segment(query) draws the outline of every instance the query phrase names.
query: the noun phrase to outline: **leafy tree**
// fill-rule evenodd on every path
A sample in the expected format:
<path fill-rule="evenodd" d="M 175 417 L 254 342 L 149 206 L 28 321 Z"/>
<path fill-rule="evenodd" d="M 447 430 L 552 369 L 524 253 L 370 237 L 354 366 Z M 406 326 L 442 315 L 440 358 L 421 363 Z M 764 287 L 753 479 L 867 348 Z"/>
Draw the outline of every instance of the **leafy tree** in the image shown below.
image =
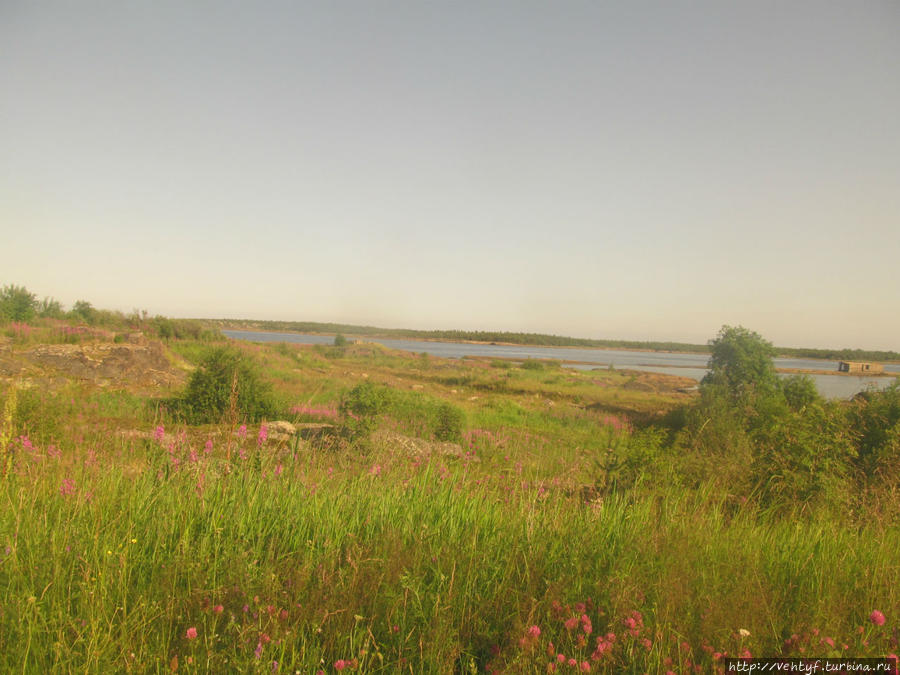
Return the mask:
<path fill-rule="evenodd" d="M 334 338 L 334 343 L 333 343 L 335 347 L 345 347 L 347 344 L 347 340 L 345 336 L 341 333 L 337 333 Z"/>
<path fill-rule="evenodd" d="M 709 363 L 710 372 L 702 379 L 702 386 L 717 385 L 724 387 L 733 401 L 743 401 L 756 394 L 774 392 L 778 387 L 778 380 L 773 361 L 775 351 L 773 345 L 758 334 L 740 326 L 735 327 L 727 326 L 722 327 L 716 338 L 709 342 L 712 354 Z"/>
<path fill-rule="evenodd" d="M 34 316 L 37 305 L 36 296 L 28 291 L 24 286 L 8 285 L 0 289 L 0 318 L 12 321 L 26 321 L 30 319 Z"/>
<path fill-rule="evenodd" d="M 61 303 L 57 300 L 46 296 L 37 306 L 37 312 L 40 317 L 45 318 L 51 318 L 58 319 L 63 318 L 64 312 Z"/>
<path fill-rule="evenodd" d="M 83 320 L 87 324 L 92 325 L 96 320 L 96 311 L 90 302 L 83 300 L 79 300 L 74 304 L 70 314 L 74 318 Z"/>
<path fill-rule="evenodd" d="M 275 416 L 276 409 L 270 384 L 264 381 L 256 364 L 244 353 L 232 347 L 219 347 L 211 349 L 190 378 L 182 401 L 187 417 L 195 423 L 216 423 L 230 417 L 234 420 L 256 421 Z"/>

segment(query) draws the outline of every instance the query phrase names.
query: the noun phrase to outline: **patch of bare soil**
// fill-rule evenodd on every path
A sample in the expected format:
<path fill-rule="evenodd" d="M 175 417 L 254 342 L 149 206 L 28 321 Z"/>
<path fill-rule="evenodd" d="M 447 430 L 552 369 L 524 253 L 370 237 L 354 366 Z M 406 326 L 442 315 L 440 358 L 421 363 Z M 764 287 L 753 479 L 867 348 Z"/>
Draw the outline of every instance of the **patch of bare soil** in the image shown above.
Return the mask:
<path fill-rule="evenodd" d="M 72 380 L 92 383 L 98 386 L 143 391 L 182 386 L 186 379 L 186 368 L 176 367 L 167 355 L 164 347 L 159 341 L 147 341 L 137 344 L 119 344 L 107 342 L 95 342 L 80 344 L 43 344 L 24 351 L 7 349 L 0 351 L 0 378 L 47 384 L 60 384 Z"/>

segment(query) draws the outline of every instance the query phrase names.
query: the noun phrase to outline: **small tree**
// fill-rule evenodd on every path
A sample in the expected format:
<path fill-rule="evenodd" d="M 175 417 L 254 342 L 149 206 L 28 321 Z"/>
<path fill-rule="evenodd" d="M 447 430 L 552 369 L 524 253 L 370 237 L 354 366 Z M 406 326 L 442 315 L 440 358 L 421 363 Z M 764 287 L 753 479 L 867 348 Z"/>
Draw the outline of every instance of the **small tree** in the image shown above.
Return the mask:
<path fill-rule="evenodd" d="M 30 319 L 34 316 L 37 305 L 36 296 L 28 291 L 24 286 L 8 285 L 0 289 L 0 319 L 15 321 L 26 321 Z"/>
<path fill-rule="evenodd" d="M 275 416 L 276 409 L 270 385 L 262 379 L 258 368 L 248 356 L 233 347 L 217 347 L 210 351 L 190 378 L 182 401 L 187 417 L 196 423 L 215 423 L 232 416 L 241 420 L 254 421 Z"/>
<path fill-rule="evenodd" d="M 80 319 L 90 325 L 94 324 L 96 320 L 96 311 L 90 302 L 83 300 L 79 300 L 74 304 L 70 314 L 71 318 Z"/>
<path fill-rule="evenodd" d="M 712 354 L 708 366 L 710 371 L 702 380 L 702 386 L 715 385 L 724 387 L 734 402 L 744 401 L 756 394 L 771 392 L 777 389 L 778 380 L 773 361 L 775 351 L 773 345 L 758 334 L 740 326 L 735 327 L 727 326 L 722 327 L 716 338 L 709 342 Z"/>
<path fill-rule="evenodd" d="M 57 299 L 46 297 L 38 304 L 37 309 L 38 315 L 43 318 L 47 318 L 60 319 L 64 317 L 64 313 L 62 305 Z"/>
<path fill-rule="evenodd" d="M 343 396 L 340 404 L 339 411 L 342 416 L 342 433 L 350 441 L 365 441 L 378 425 L 378 417 L 385 409 L 387 402 L 384 390 L 376 387 L 371 382 L 363 382 L 352 389 Z"/>
<path fill-rule="evenodd" d="M 347 340 L 345 336 L 341 333 L 337 333 L 334 338 L 334 346 L 342 348 L 347 345 Z"/>

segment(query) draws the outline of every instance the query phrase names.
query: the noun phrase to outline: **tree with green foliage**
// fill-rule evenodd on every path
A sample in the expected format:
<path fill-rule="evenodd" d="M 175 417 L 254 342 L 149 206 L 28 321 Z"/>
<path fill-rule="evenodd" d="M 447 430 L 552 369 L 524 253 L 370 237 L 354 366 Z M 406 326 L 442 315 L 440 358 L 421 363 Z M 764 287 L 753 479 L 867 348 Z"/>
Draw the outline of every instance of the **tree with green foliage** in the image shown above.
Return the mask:
<path fill-rule="evenodd" d="M 45 318 L 62 319 L 65 314 L 62 305 L 58 300 L 46 296 L 37 306 L 37 312 L 40 317 Z"/>
<path fill-rule="evenodd" d="M 70 316 L 75 319 L 80 319 L 89 325 L 92 325 L 96 320 L 96 310 L 90 302 L 83 300 L 79 300 L 74 304 L 72 309 L 70 312 Z"/>
<path fill-rule="evenodd" d="M 258 367 L 249 356 L 234 347 L 216 347 L 209 351 L 189 380 L 182 402 L 187 417 L 194 423 L 212 423 L 228 420 L 257 421 L 275 416 L 276 408 L 270 384 L 264 380 Z"/>
<path fill-rule="evenodd" d="M 775 350 L 771 343 L 764 339 L 760 335 L 741 326 L 733 327 L 725 325 L 721 329 L 716 338 L 709 342 L 712 354 L 708 366 L 710 372 L 702 379 L 701 386 L 722 386 L 734 401 L 746 400 L 756 394 L 771 392 L 778 388 L 778 380 L 773 360 Z"/>
<path fill-rule="evenodd" d="M 18 286 L 10 284 L 0 289 L 0 319 L 12 321 L 26 321 L 32 318 L 35 314 L 37 306 L 36 296 L 28 291 L 24 286 Z"/>
<path fill-rule="evenodd" d="M 345 336 L 341 333 L 337 333 L 334 338 L 334 343 L 333 343 L 335 347 L 344 348 L 347 344 L 347 340 Z"/>

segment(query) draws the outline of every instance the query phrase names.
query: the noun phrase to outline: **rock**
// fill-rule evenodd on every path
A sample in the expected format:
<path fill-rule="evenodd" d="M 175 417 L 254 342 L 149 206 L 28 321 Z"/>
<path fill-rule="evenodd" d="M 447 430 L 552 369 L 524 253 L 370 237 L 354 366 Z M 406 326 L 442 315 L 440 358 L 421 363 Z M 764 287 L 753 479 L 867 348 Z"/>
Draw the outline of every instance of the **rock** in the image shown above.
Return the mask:
<path fill-rule="evenodd" d="M 295 425 L 289 422 L 281 420 L 267 423 L 268 438 L 274 441 L 286 441 L 293 437 L 297 433 L 297 429 Z"/>
<path fill-rule="evenodd" d="M 323 423 L 302 423 L 295 425 L 296 432 L 305 440 L 320 439 L 328 435 L 333 435 L 335 427 L 331 424 Z"/>

